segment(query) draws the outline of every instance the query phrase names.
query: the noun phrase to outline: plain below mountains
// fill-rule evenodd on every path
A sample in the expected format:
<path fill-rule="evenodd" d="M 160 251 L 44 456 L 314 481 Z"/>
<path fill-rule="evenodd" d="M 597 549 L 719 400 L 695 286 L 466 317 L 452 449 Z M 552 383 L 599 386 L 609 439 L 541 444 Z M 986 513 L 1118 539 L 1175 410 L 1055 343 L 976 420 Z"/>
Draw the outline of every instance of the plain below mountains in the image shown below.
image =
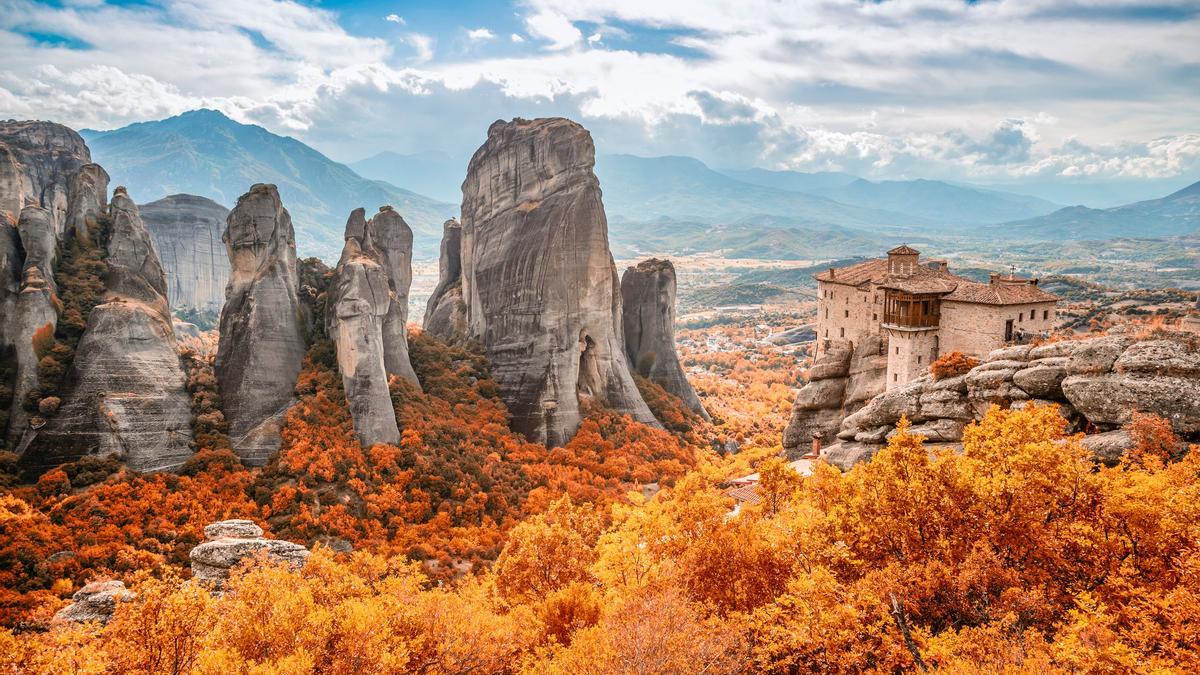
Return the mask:
<path fill-rule="evenodd" d="M 294 138 L 276 135 L 259 126 L 238 123 L 214 110 L 196 110 L 163 120 L 133 124 L 113 131 L 82 131 L 95 161 L 105 167 L 116 185 L 125 185 L 140 203 L 180 193 L 204 196 L 230 208 L 253 183 L 275 183 L 296 227 L 298 253 L 333 260 L 342 248 L 344 223 L 351 210 L 361 206 L 369 209 L 391 203 L 414 230 L 417 254 L 436 255 L 443 221 L 457 214 L 458 207 L 381 181 L 367 179 Z"/>

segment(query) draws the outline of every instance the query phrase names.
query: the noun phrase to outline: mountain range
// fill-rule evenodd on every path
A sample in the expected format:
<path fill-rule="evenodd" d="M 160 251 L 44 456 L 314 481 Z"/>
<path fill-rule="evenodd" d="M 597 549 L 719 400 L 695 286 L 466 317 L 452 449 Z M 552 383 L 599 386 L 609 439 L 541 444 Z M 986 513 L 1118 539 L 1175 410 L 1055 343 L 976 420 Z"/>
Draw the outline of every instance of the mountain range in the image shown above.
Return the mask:
<path fill-rule="evenodd" d="M 1106 209 L 1094 209 L 1083 206 L 1066 207 L 1044 216 L 1007 223 L 990 229 L 998 237 L 1027 240 L 1104 240 L 1122 237 L 1165 237 L 1192 234 L 1200 229 L 1200 181 L 1159 199 L 1148 200 Z"/>
<path fill-rule="evenodd" d="M 615 252 L 621 256 L 649 253 L 717 253 L 730 257 L 810 259 L 872 253 L 895 241 L 917 242 L 942 236 L 1036 240 L 1103 239 L 1130 236 L 1156 237 L 1190 233 L 1200 228 L 1200 183 L 1165 197 L 1101 210 L 1080 206 L 1064 208 L 1041 198 L 1000 190 L 934 180 L 870 181 L 847 173 L 714 169 L 692 157 L 600 154 L 596 163 Z M 414 253 L 421 259 L 436 256 L 443 220 L 456 215 L 467 159 L 438 152 L 406 154 L 383 152 L 349 165 L 339 163 L 297 140 L 234 121 L 214 110 L 196 110 L 163 120 L 137 123 L 112 131 L 82 131 L 96 161 L 143 203 L 176 193 L 196 194 L 229 206 L 255 182 L 275 183 L 295 222 L 300 255 L 335 259 L 341 249 L 343 222 L 352 208 L 393 204 L 414 230 Z"/>
<path fill-rule="evenodd" d="M 299 255 L 336 259 L 342 247 L 345 220 L 352 209 L 392 204 L 404 217 L 416 235 L 416 246 L 426 255 L 436 255 L 443 220 L 457 214 L 457 207 L 381 181 L 367 179 L 294 138 L 276 135 L 259 126 L 241 124 L 214 110 L 196 110 L 163 120 L 139 123 L 110 131 L 81 131 L 96 162 L 107 168 L 115 185 L 125 185 L 139 202 L 145 203 L 178 193 L 199 195 L 231 208 L 253 183 L 275 183 L 295 225 Z"/>

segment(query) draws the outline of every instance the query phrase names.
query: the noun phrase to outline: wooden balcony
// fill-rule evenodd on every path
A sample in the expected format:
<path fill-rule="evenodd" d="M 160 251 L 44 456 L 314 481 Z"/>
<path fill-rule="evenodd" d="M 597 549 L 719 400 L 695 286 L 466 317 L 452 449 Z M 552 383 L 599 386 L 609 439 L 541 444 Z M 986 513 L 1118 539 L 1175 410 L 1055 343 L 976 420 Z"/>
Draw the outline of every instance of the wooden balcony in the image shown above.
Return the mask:
<path fill-rule="evenodd" d="M 892 291 L 888 291 L 885 297 L 883 325 L 903 329 L 925 329 L 938 328 L 940 321 L 940 302 L 936 296 L 924 296 Z"/>

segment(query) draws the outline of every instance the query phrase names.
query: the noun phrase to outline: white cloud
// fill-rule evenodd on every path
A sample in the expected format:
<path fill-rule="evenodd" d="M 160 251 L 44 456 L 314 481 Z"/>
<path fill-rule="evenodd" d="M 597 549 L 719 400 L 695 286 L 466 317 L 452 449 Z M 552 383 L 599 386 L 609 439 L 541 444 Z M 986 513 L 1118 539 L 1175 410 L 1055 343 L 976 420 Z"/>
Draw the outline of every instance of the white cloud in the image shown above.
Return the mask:
<path fill-rule="evenodd" d="M 402 26 L 406 25 L 406 20 L 401 16 L 397 14 L 394 13 L 386 15 L 385 20 L 389 22 L 395 23 Z"/>
<path fill-rule="evenodd" d="M 343 132 L 366 98 L 385 120 L 408 114 L 415 105 L 448 104 L 423 132 L 391 126 L 375 143 L 437 143 L 500 114 L 569 114 L 593 129 L 600 150 L 694 154 L 716 164 L 741 163 L 809 170 L 835 167 L 877 177 L 963 178 L 1041 176 L 1152 177 L 1200 170 L 1200 91 L 1193 85 L 1200 68 L 1199 21 L 1121 21 L 1122 0 L 1036 0 L 968 5 L 957 0 L 863 3 L 826 0 L 707 2 L 676 0 L 523 0 L 515 7 L 525 29 L 508 40 L 543 45 L 504 59 L 434 50 L 441 35 L 403 31 L 390 41 L 348 34 L 335 13 L 288 0 L 247 4 L 238 0 L 166 0 L 141 6 L 55 6 L 23 0 L 0 0 L 0 117 L 50 117 L 78 126 L 110 127 L 206 105 L 277 130 L 294 131 L 325 150 L 357 142 Z M 91 48 L 71 49 L 37 42 L 29 34 L 61 35 Z M 467 31 L 473 41 L 496 39 L 488 27 Z M 636 43 L 619 26 L 638 30 Z M 405 25 L 394 13 L 385 20 Z"/>
<path fill-rule="evenodd" d="M 556 50 L 562 50 L 576 45 L 582 39 L 582 33 L 574 24 L 562 15 L 554 12 L 540 12 L 526 18 L 526 26 L 530 34 L 534 36 L 550 42 L 549 49 Z"/>

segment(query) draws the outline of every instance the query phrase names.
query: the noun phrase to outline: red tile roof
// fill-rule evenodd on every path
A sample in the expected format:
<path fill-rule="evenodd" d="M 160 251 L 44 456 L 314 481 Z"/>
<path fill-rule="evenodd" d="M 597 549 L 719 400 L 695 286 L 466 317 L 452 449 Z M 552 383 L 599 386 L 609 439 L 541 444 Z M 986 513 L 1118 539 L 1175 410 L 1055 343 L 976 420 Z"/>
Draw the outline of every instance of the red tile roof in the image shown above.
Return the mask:
<path fill-rule="evenodd" d="M 822 282 L 830 282 L 854 286 L 858 286 L 864 283 L 879 283 L 887 276 L 888 264 L 887 259 L 872 259 L 866 261 L 822 272 L 814 275 L 815 279 Z"/>
<path fill-rule="evenodd" d="M 963 281 L 949 294 L 943 297 L 942 300 L 979 304 L 1005 305 L 1058 302 L 1059 297 L 1042 289 L 1031 280 L 999 280 L 993 283 L 982 283 L 971 281 Z"/>
<path fill-rule="evenodd" d="M 917 265 L 909 276 L 889 275 L 887 259 L 872 259 L 843 267 L 832 269 L 813 275 L 817 281 L 858 287 L 867 284 L 874 284 L 882 288 L 917 294 L 940 294 L 943 300 L 977 304 L 1006 305 L 1056 302 L 1059 298 L 1037 286 L 1036 280 L 1025 279 L 999 278 L 991 283 L 981 283 L 955 275 L 940 267 L 936 268 L 923 264 Z M 913 249 L 903 246 L 888 252 L 893 253 L 906 249 L 915 253 Z"/>

